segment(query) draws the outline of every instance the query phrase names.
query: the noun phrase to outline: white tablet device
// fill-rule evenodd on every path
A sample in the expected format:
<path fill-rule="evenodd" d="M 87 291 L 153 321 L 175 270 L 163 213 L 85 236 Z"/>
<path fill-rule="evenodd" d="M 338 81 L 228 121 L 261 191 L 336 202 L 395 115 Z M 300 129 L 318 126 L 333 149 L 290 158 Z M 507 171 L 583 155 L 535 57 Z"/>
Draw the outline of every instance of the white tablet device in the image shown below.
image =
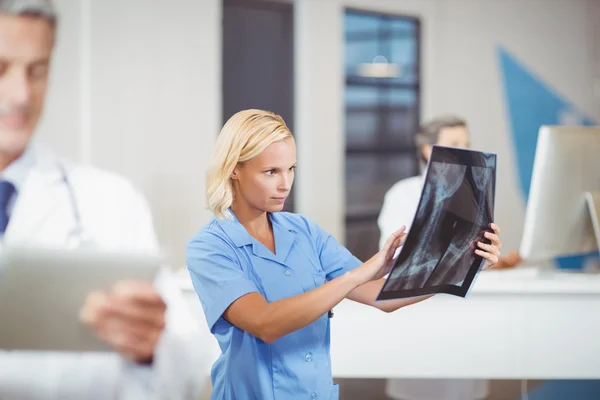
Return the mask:
<path fill-rule="evenodd" d="M 163 261 L 158 256 L 120 253 L 109 253 L 96 250 L 77 250 L 73 251 L 27 248 L 5 248 L 0 251 L 0 349 L 55 351 L 115 351 L 96 336 L 92 330 L 80 322 L 79 313 L 89 292 L 96 290 L 107 290 L 118 281 L 129 280 L 153 281 Z"/>

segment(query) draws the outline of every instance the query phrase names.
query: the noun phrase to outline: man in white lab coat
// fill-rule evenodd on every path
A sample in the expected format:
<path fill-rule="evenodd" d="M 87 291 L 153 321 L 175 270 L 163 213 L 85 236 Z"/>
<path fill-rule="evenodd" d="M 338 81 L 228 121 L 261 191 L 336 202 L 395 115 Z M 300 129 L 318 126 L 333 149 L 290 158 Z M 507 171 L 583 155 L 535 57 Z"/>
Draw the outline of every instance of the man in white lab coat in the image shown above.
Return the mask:
<path fill-rule="evenodd" d="M 482 380 L 400 379 L 388 380 L 386 390 L 387 395 L 394 399 L 409 400 L 472 400 L 485 398 L 488 393 L 487 382 Z M 399 181 L 390 188 L 385 196 L 383 206 L 378 219 L 380 233 L 382 238 L 402 225 L 406 225 L 408 231 L 417 209 L 424 180 L 424 176 L 420 175 Z M 424 124 L 417 135 L 416 140 L 418 150 L 417 154 L 422 171 L 426 165 L 434 144 L 453 147 L 464 148 L 470 147 L 469 134 L 466 121 L 456 116 L 445 116 Z"/>
<path fill-rule="evenodd" d="M 484 399 L 488 394 L 487 381 L 483 380 L 401 379 L 388 380 L 386 390 L 387 395 L 394 399 L 409 400 L 465 400 Z M 424 174 L 399 181 L 390 188 L 385 196 L 383 206 L 378 219 L 378 223 L 380 231 L 380 248 L 383 244 L 384 239 L 404 224 L 408 233 L 414 216 L 417 210 L 424 181 Z M 466 121 L 458 116 L 446 115 L 432 120 L 422 125 L 416 137 L 416 142 L 421 170 L 424 171 L 432 151 L 432 146 L 436 144 L 443 146 L 462 148 L 470 148 L 470 137 Z M 521 261 L 517 253 L 512 253 L 508 256 L 500 259 L 495 268 L 510 267 Z"/>
<path fill-rule="evenodd" d="M 16 245 L 73 248 L 83 245 L 118 251 L 156 252 L 158 247 L 154 233 L 150 210 L 141 194 L 126 180 L 116 175 L 87 166 L 82 166 L 63 161 L 51 152 L 32 142 L 32 136 L 43 109 L 56 25 L 56 14 L 49 0 L 0 0 L 0 233 L 4 246 Z M 7 351 L 0 350 L 0 400 L 19 399 L 187 399 L 198 398 L 206 380 L 212 360 L 205 348 L 206 334 L 189 312 L 178 287 L 167 271 L 162 271 L 154 285 L 141 282 L 121 282 L 109 291 L 90 293 L 81 310 L 81 321 L 115 349 L 114 354 Z"/>

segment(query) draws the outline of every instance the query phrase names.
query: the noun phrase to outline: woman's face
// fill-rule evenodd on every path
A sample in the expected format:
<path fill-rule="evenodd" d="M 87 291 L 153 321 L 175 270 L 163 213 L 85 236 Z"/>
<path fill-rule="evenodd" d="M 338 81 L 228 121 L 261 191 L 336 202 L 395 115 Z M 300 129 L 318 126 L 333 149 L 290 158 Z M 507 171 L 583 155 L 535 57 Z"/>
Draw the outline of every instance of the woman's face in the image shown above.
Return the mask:
<path fill-rule="evenodd" d="M 293 140 L 288 139 L 270 144 L 264 151 L 254 158 L 238 165 L 231 176 L 234 181 L 234 204 L 242 202 L 254 209 L 264 212 L 274 212 L 281 211 L 292 187 L 296 163 L 296 148 Z"/>

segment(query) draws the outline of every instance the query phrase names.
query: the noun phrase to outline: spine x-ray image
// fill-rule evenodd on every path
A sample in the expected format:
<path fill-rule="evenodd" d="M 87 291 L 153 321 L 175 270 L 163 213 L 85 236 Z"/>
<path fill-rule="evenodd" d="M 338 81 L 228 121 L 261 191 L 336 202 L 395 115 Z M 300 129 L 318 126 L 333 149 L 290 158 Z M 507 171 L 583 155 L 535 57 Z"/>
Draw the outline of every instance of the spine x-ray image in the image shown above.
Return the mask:
<path fill-rule="evenodd" d="M 483 264 L 483 259 L 474 253 L 477 241 L 490 242 L 482 236 L 485 231 L 491 231 L 490 225 L 493 221 L 495 192 L 496 168 L 496 155 L 468 150 L 434 146 L 429 162 L 418 208 L 406 240 L 390 273 L 379 295 L 377 300 L 411 297 L 439 293 L 446 293 L 465 297 L 476 274 Z"/>

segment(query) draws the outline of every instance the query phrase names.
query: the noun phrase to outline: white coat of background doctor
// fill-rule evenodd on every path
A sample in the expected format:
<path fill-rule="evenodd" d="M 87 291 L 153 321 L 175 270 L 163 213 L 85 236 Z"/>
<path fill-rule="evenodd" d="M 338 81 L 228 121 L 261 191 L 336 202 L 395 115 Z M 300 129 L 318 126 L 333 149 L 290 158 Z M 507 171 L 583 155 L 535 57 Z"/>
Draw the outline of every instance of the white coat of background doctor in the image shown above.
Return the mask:
<path fill-rule="evenodd" d="M 153 252 L 158 250 L 150 211 L 142 195 L 126 180 L 116 175 L 88 166 L 77 165 L 60 159 L 50 151 L 32 142 L 32 136 L 43 109 L 56 26 L 56 14 L 50 0 L 0 0 L 0 232 L 3 246 L 19 245 L 70 248 L 85 245 L 107 250 Z M 154 284 L 139 282 L 121 282 L 107 292 L 91 292 L 81 310 L 81 320 L 115 349 L 115 353 L 80 353 L 0 351 L 0 399 L 62 400 L 67 399 L 187 399 L 198 398 L 206 381 L 212 360 L 203 347 L 206 335 L 189 312 L 177 285 L 168 271 L 161 271 Z"/>
<path fill-rule="evenodd" d="M 465 400 L 484 399 L 488 394 L 488 386 L 486 380 L 412 379 L 392 379 L 387 381 L 386 390 L 387 395 L 394 399 L 411 400 Z M 400 226 L 405 225 L 408 233 L 417 209 L 425 177 L 423 174 L 401 180 L 395 184 L 387 191 L 378 220 L 381 238 L 386 238 Z M 467 122 L 458 116 L 446 115 L 432 120 L 422 125 L 416 138 L 420 168 L 423 173 L 428 161 L 434 144 L 447 147 L 470 148 L 470 137 Z M 494 265 L 494 269 L 514 267 L 522 261 L 517 252 L 512 252 L 504 257 L 500 257 L 499 261 Z M 380 238 L 380 248 L 385 241 Z"/>
<path fill-rule="evenodd" d="M 411 400 L 466 400 L 483 399 L 488 395 L 487 381 L 481 380 L 401 379 L 388 380 L 386 387 L 386 394 L 394 399 Z M 381 238 L 386 238 L 401 225 L 405 225 L 408 233 L 419 203 L 421 191 L 424 181 L 424 174 L 398 181 L 389 189 L 385 196 L 383 206 L 378 219 Z M 419 152 L 418 156 L 422 170 L 427 162 L 434 144 L 451 147 L 466 148 L 470 147 L 468 130 L 466 121 L 456 116 L 444 116 L 423 124 L 416 138 L 416 143 Z M 383 243 L 380 239 L 380 248 Z"/>

